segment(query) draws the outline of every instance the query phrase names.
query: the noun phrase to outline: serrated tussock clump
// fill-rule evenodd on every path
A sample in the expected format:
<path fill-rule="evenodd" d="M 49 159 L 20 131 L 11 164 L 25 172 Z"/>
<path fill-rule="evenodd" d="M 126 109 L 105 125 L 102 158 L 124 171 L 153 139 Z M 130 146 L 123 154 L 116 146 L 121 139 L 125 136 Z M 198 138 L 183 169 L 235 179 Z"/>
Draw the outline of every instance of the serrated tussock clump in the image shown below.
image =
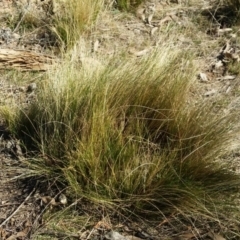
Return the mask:
<path fill-rule="evenodd" d="M 228 152 L 232 139 L 235 116 L 217 111 L 210 103 L 206 104 L 200 100 L 196 103 L 191 103 L 188 98 L 196 75 L 196 69 L 191 60 L 190 53 L 183 53 L 172 47 L 165 46 L 157 49 L 148 56 L 137 59 L 114 58 L 90 65 L 84 64 L 84 58 L 81 65 L 73 64 L 74 59 L 71 57 L 49 72 L 48 78 L 42 84 L 36 101 L 30 106 L 29 110 L 19 114 L 15 121 L 14 132 L 23 139 L 28 151 L 38 152 L 43 157 L 30 162 L 31 167 L 35 169 L 38 174 L 43 174 L 47 179 L 57 177 L 58 181 L 69 187 L 69 191 L 73 196 L 84 197 L 97 201 L 115 202 L 142 209 L 150 209 L 157 208 L 167 212 L 172 208 L 202 210 L 216 199 L 218 195 L 235 188 L 239 181 L 237 176 L 231 170 L 229 161 L 221 159 Z"/>

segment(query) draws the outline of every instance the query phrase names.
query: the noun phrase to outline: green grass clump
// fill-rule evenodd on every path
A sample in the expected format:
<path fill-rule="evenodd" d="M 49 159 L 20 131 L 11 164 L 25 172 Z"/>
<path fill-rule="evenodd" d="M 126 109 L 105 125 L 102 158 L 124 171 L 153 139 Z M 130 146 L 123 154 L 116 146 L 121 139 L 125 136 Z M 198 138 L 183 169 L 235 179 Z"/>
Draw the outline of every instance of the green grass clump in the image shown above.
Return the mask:
<path fill-rule="evenodd" d="M 175 207 L 189 211 L 204 210 L 220 195 L 235 188 L 239 183 L 238 178 L 230 169 L 230 161 L 220 159 L 229 149 L 233 133 L 234 116 L 214 111 L 210 103 L 191 104 L 188 100 L 190 90 L 196 75 L 196 70 L 188 53 L 182 53 L 171 47 L 162 47 L 142 59 L 132 59 L 118 58 L 112 59 L 105 64 L 86 66 L 83 59 L 82 69 L 68 61 L 63 63 L 54 70 L 49 72 L 49 76 L 40 88 L 37 101 L 32 104 L 27 112 L 19 113 L 12 130 L 21 138 L 28 149 L 39 153 L 44 157 L 37 160 L 30 160 L 30 165 L 35 168 L 38 174 L 43 174 L 48 179 L 56 178 L 64 185 L 69 187 L 69 194 L 73 196 L 82 197 L 100 202 L 119 203 L 139 209 L 146 209 L 150 210 L 156 207 L 166 212 Z"/>

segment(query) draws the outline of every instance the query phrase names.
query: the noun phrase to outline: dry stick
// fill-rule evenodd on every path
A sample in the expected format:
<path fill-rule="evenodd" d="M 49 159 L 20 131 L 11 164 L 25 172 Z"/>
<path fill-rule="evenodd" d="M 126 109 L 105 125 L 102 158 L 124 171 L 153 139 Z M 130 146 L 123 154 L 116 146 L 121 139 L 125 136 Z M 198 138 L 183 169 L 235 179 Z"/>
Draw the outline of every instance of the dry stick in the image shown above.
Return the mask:
<path fill-rule="evenodd" d="M 0 224 L 0 228 L 1 227 L 9 221 L 20 209 L 28 200 L 35 190 L 35 187 L 31 192 L 26 198 L 19 206 L 11 215 Z"/>

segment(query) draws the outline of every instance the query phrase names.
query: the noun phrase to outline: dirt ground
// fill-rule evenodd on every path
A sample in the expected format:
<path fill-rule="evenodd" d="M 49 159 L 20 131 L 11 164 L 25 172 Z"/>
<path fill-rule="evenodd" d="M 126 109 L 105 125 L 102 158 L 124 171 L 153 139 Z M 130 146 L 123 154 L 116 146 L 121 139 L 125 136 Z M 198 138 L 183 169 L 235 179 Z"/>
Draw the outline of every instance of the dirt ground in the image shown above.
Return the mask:
<path fill-rule="evenodd" d="M 240 90 L 239 77 L 234 74 L 234 68 L 231 72 L 228 66 L 239 62 L 238 53 L 240 49 L 238 31 L 230 26 L 216 27 L 210 24 L 205 30 L 201 30 L 190 21 L 187 16 L 193 16 L 200 8 L 208 9 L 210 1 L 200 1 L 193 7 L 186 8 L 184 4 L 172 3 L 165 1 L 157 1 L 155 16 L 149 24 L 145 22 L 134 14 L 121 12 L 117 10 L 103 13 L 93 30 L 87 34 L 82 42 L 89 55 L 85 60 L 101 59 L 102 55 L 113 55 L 127 50 L 129 57 L 138 58 L 151 52 L 156 46 L 163 45 L 169 39 L 164 39 L 160 31 L 166 31 L 167 26 L 181 26 L 191 32 L 188 36 L 183 32 L 178 33 L 177 44 L 187 51 L 191 49 L 196 49 L 198 55 L 199 69 L 199 76 L 196 76 L 196 83 L 198 91 L 194 90 L 193 94 L 204 98 L 208 101 L 214 101 L 214 97 L 220 94 L 226 96 L 224 104 L 232 103 L 226 111 L 231 111 L 240 107 Z M 100 214 L 96 214 L 95 224 L 90 228 L 83 228 L 82 232 L 74 234 L 60 233 L 44 229 L 45 223 L 42 217 L 47 209 L 59 205 L 52 202 L 55 196 L 61 195 L 58 191 L 52 192 L 45 186 L 40 186 L 37 180 L 21 181 L 21 176 L 26 174 L 29 170 L 24 160 L 24 155 L 18 140 L 13 137 L 4 126 L 4 122 L 0 121 L 0 239 L 92 239 L 182 239 L 208 239 L 223 240 L 222 236 L 212 232 L 208 228 L 214 229 L 215 232 L 224 231 L 228 228 L 240 228 L 237 224 L 221 226 L 217 223 L 213 223 L 213 226 L 208 226 L 202 219 L 194 219 L 196 228 L 178 224 L 177 215 L 157 223 L 139 219 L 135 222 L 130 222 L 121 218 L 121 223 L 108 220 Z M 21 27 L 23 19 L 22 13 L 23 9 L 33 10 L 40 14 L 42 10 L 40 4 L 30 0 L 30 5 L 23 1 L 11 0 L 0 0 L 0 50 L 7 49 L 29 51 L 39 54 L 47 54 L 57 59 L 54 48 L 50 43 L 52 38 L 40 28 L 22 31 Z M 33 75 L 31 81 L 28 81 L 30 73 L 26 72 L 17 73 L 0 66 L 0 105 L 11 104 L 15 107 L 21 105 L 27 108 L 28 104 L 34 100 L 37 89 L 37 81 L 44 73 L 40 72 Z M 84 213 L 99 212 L 90 208 Z M 237 161 L 240 156 L 236 153 L 232 157 Z M 123 233 L 122 238 L 115 236 L 119 232 Z M 36 237 L 37 230 L 42 237 Z M 56 203 L 61 201 L 56 197 Z M 111 232 L 113 225 L 115 230 Z M 194 40 L 191 35 L 195 35 Z"/>

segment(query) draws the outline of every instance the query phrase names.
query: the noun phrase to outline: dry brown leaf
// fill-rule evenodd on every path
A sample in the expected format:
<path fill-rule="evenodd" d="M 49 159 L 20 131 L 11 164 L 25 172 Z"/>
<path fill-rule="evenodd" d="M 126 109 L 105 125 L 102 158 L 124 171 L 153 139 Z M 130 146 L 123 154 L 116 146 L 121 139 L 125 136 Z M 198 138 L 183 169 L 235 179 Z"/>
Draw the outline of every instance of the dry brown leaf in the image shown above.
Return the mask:
<path fill-rule="evenodd" d="M 110 223 L 105 219 L 104 219 L 100 221 L 93 227 L 96 229 L 102 229 L 111 230 L 112 228 L 111 223 Z"/>
<path fill-rule="evenodd" d="M 56 206 L 60 204 L 56 202 L 54 198 L 52 198 L 52 201 L 51 199 L 50 203 L 52 206 Z"/>
<path fill-rule="evenodd" d="M 42 202 L 45 204 L 50 204 L 52 206 L 56 206 L 60 204 L 61 203 L 57 203 L 55 199 L 49 196 L 45 196 L 41 197 Z"/>
<path fill-rule="evenodd" d="M 42 202 L 46 204 L 47 204 L 53 199 L 49 196 L 44 196 L 42 197 L 41 198 Z"/>

